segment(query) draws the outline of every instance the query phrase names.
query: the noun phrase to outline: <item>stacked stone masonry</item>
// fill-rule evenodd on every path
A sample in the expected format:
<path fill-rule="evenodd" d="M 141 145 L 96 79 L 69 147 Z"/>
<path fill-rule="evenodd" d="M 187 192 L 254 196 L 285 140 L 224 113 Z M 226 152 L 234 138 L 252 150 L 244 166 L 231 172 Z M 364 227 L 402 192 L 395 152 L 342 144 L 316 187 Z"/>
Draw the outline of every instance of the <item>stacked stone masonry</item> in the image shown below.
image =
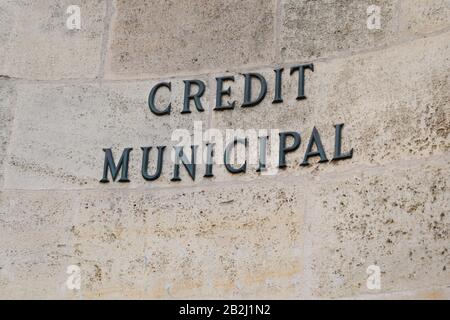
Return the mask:
<path fill-rule="evenodd" d="M 95 299 L 120 298 L 171 299 L 175 298 L 398 299 L 450 299 L 450 0 L 245 0 L 191 0 L 78 0 L 82 21 L 81 30 L 67 30 L 66 21 L 71 0 L 0 0 L 0 298 L 30 298 Z M 300 131 L 302 138 L 300 149 L 288 155 L 287 167 L 274 175 L 263 175 L 251 166 L 245 175 L 232 175 L 218 165 L 213 178 L 203 178 L 203 167 L 194 182 L 182 171 L 183 181 L 171 182 L 173 167 L 168 156 L 160 179 L 150 182 L 141 178 L 141 146 L 171 145 L 171 135 L 175 129 L 193 130 L 195 121 L 200 121 L 204 129 L 275 129 Z M 267 97 L 258 106 L 214 112 L 216 76 L 235 75 L 234 99 L 242 101 L 244 71 L 263 73 L 269 84 Z M 300 166 L 313 126 L 320 131 L 325 149 L 332 155 L 334 140 L 334 126 L 344 122 L 343 150 L 355 150 L 351 159 L 323 164 L 312 158 L 310 167 Z M 313 62 L 315 70 L 306 74 L 307 100 L 296 100 L 296 82 L 283 81 L 284 103 L 272 104 L 274 68 Z M 130 183 L 99 183 L 103 170 L 104 148 L 113 148 L 117 157 L 124 147 L 134 147 L 130 163 Z M 202 100 L 206 111 L 181 114 L 185 79 L 201 79 L 209 88 Z M 172 99 L 173 112 L 168 116 L 157 117 L 148 110 L 148 90 L 161 81 L 172 81 L 172 93 L 160 96 L 162 102 Z M 381 287 L 375 290 L 367 288 L 367 268 L 373 264 L 381 268 Z M 381 29 L 367 28 L 367 10 L 371 4 L 381 7 Z M 69 265 L 81 267 L 81 290 L 69 290 L 67 283 Z"/>

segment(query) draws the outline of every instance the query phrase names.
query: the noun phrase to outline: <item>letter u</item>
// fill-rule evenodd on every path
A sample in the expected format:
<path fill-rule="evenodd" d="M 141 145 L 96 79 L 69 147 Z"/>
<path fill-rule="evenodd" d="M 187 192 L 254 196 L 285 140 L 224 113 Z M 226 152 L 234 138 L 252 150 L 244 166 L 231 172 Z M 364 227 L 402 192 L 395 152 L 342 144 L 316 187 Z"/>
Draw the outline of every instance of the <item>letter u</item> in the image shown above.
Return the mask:
<path fill-rule="evenodd" d="M 158 154 L 156 171 L 153 175 L 149 175 L 148 172 L 148 165 L 149 153 L 152 148 L 153 147 L 142 147 L 143 152 L 142 163 L 142 175 L 145 180 L 149 181 L 153 181 L 159 178 L 161 174 L 162 170 L 163 160 L 163 156 L 166 146 L 159 146 L 157 147 L 158 151 Z"/>

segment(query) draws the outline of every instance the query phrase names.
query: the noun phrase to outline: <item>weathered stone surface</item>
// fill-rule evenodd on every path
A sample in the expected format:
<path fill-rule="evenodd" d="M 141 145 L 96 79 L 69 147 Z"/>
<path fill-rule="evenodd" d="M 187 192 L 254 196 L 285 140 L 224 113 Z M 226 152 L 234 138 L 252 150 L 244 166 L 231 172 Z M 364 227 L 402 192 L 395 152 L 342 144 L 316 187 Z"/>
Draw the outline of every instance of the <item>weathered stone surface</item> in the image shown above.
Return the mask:
<path fill-rule="evenodd" d="M 101 58 L 101 50 L 106 10 L 106 1 L 100 0 L 91 1 L 87 0 L 77 1 L 81 11 L 81 30 L 67 30 L 66 21 L 70 15 L 66 13 L 67 8 L 74 3 L 68 0 L 60 1 L 53 0 L 37 1 L 24 0 L 20 1 L 3 0 L 0 12 L 1 16 L 8 18 L 1 22 L 2 30 L 0 34 L 0 39 L 5 40 L 0 42 L 0 51 L 3 61 L 3 66 L 0 73 L 13 77 L 32 79 L 90 78 L 98 77 Z"/>
<path fill-rule="evenodd" d="M 269 92 L 266 98 L 261 104 L 251 108 L 239 108 L 218 112 L 213 111 L 211 127 L 222 129 L 268 129 L 275 128 L 285 131 L 293 130 L 301 133 L 302 143 L 298 150 L 288 155 L 288 167 L 286 172 L 277 172 L 280 176 L 295 174 L 340 171 L 359 165 L 376 165 L 398 160 L 404 160 L 446 153 L 450 150 L 449 138 L 450 126 L 449 91 L 450 49 L 449 45 L 450 33 L 434 37 L 420 40 L 373 53 L 362 54 L 343 59 L 315 63 L 315 72 L 306 72 L 306 100 L 297 101 L 297 75 L 289 76 L 288 64 L 284 73 L 283 104 L 273 104 L 273 70 L 263 71 L 269 83 Z M 309 167 L 298 167 L 304 155 L 312 129 L 315 125 L 319 131 L 329 160 L 333 157 L 335 132 L 334 124 L 344 123 L 342 151 L 354 149 L 353 158 L 328 164 L 317 164 L 318 158 L 312 159 Z M 238 79 L 231 85 L 238 107 L 242 103 L 243 81 Z M 247 174 L 242 179 L 251 179 L 255 177 Z M 237 178 L 225 173 L 225 177 Z"/>
<path fill-rule="evenodd" d="M 4 172 L 4 162 L 6 158 L 7 151 L 9 144 L 14 114 L 15 101 L 16 97 L 15 86 L 9 81 L 0 79 L 0 146 L 0 188 L 4 187 L 3 186 Z"/>
<path fill-rule="evenodd" d="M 190 135 L 194 134 L 195 120 L 205 131 L 209 128 L 218 129 L 225 138 L 227 129 L 274 129 L 300 131 L 302 138 L 301 147 L 295 153 L 287 155 L 289 169 L 276 172 L 280 176 L 295 174 L 341 171 L 355 165 L 374 165 L 405 159 L 426 157 L 447 152 L 450 148 L 448 137 L 450 124 L 448 87 L 450 62 L 449 33 L 417 41 L 381 51 L 315 64 L 315 72 L 306 72 L 306 88 L 307 100 L 296 101 L 297 75 L 289 76 L 288 66 L 284 74 L 283 104 L 272 104 L 274 76 L 273 70 L 260 70 L 268 81 L 269 91 L 264 101 L 255 107 L 241 108 L 244 77 L 237 75 L 234 83 L 226 84 L 232 87 L 231 100 L 238 100 L 235 110 L 214 111 L 215 75 L 199 78 L 207 83 L 207 91 L 202 99 L 205 111 L 200 113 L 191 105 L 192 114 L 181 114 L 184 88 L 182 78 L 172 79 L 172 95 L 166 90 L 161 90 L 158 103 L 165 105 L 172 96 L 172 114 L 158 117 L 150 112 L 147 105 L 148 94 L 153 85 L 162 80 L 106 83 L 102 84 L 42 84 L 38 86 L 26 83 L 20 85 L 15 131 L 12 138 L 13 146 L 6 172 L 6 186 L 10 188 L 79 188 L 106 187 L 98 184 L 103 168 L 104 155 L 102 148 L 113 147 L 117 161 L 124 147 L 133 147 L 130 170 L 131 183 L 113 187 L 127 188 L 142 185 L 172 185 L 173 164 L 171 156 L 175 130 L 184 130 Z M 311 131 L 314 126 L 318 128 L 329 160 L 334 156 L 334 124 L 344 123 L 343 140 L 343 152 L 354 149 L 354 159 L 317 165 L 317 159 L 312 159 L 310 167 L 300 167 Z M 167 145 L 162 177 L 154 182 L 145 182 L 140 175 L 142 154 L 140 146 Z M 222 165 L 214 168 L 215 177 L 208 180 L 217 181 L 239 178 L 228 173 Z M 255 179 L 257 161 L 248 166 L 249 173 L 239 177 L 245 180 Z M 203 183 L 204 165 L 198 165 L 196 183 Z M 182 167 L 182 182 L 175 185 L 190 185 L 192 181 Z M 224 144 L 216 146 L 216 158 L 222 160 Z M 156 149 L 150 154 L 150 164 L 155 165 Z M 255 84 L 254 93 L 259 90 Z M 275 165 L 278 159 L 275 153 Z"/>
<path fill-rule="evenodd" d="M 171 96 L 168 90 L 162 90 L 158 94 L 158 104 L 166 105 L 172 96 L 173 114 L 169 116 L 159 117 L 151 113 L 148 107 L 147 98 L 150 90 L 157 81 L 127 83 L 115 82 L 108 84 L 46 84 L 22 83 L 18 85 L 19 95 L 17 101 L 19 107 L 16 114 L 15 129 L 10 140 L 13 145 L 7 166 L 5 183 L 8 188 L 19 189 L 40 189 L 107 188 L 113 185 L 103 185 L 98 182 L 102 177 L 104 158 L 103 148 L 113 148 L 115 159 L 117 163 L 124 148 L 132 147 L 130 167 L 130 184 L 114 184 L 115 187 L 128 188 L 144 184 L 153 185 L 145 182 L 140 173 L 142 154 L 140 147 L 147 146 L 168 145 L 165 157 L 170 162 L 171 137 L 174 130 L 180 128 L 192 131 L 195 120 L 203 121 L 207 127 L 207 112 L 194 112 L 189 116 L 180 114 L 183 96 L 183 81 L 173 82 Z M 167 184 L 171 176 L 173 167 L 167 164 L 163 169 L 163 177 L 157 182 Z M 155 163 L 156 151 L 152 150 L 151 163 Z"/>
<path fill-rule="evenodd" d="M 231 67 L 235 68 L 245 65 L 254 65 L 273 61 L 274 20 L 275 1 L 217 1 L 199 0 L 187 2 L 177 1 L 141 1 L 117 0 L 115 4 L 116 12 L 112 24 L 113 35 L 110 40 L 107 67 L 108 77 L 144 77 L 150 75 L 171 75 L 175 73 L 196 73 L 200 70 L 224 70 Z"/>
<path fill-rule="evenodd" d="M 8 192 L 1 195 L 0 217 L 2 224 L 0 297 L 25 297 L 110 298 L 114 297 L 145 298 L 213 298 L 246 297 L 273 298 L 300 297 L 304 288 L 302 251 L 304 199 L 300 190 L 296 185 L 288 187 L 275 182 L 253 188 L 249 185 L 188 189 L 148 191 L 144 190 L 79 192 L 69 191 L 49 193 L 45 191 Z M 75 296 L 65 287 L 66 269 L 69 264 L 79 265 L 82 271 L 82 290 Z M 37 278 L 28 282 L 30 273 Z M 255 207 L 258 202 L 265 205 Z"/>
<path fill-rule="evenodd" d="M 447 287 L 426 289 L 410 291 L 394 292 L 393 293 L 364 295 L 353 298 L 359 300 L 365 300 L 369 299 L 374 300 L 446 300 L 450 299 L 450 286 Z"/>
<path fill-rule="evenodd" d="M 356 0 L 342 1 L 338 0 L 326 1 L 308 1 L 282 0 L 282 15 L 280 35 L 280 50 L 282 59 L 289 61 L 303 61 L 309 59 L 333 56 L 345 51 L 352 51 L 379 47 L 393 42 L 398 38 L 397 31 L 397 8 L 398 0 Z M 367 8 L 371 5 L 378 5 L 381 10 L 381 29 L 370 30 L 367 26 Z"/>
<path fill-rule="evenodd" d="M 402 0 L 401 5 L 399 19 L 400 31 L 405 35 L 425 34 L 445 29 L 450 27 L 450 23 L 449 19 L 450 13 L 450 1 L 446 0 Z"/>
<path fill-rule="evenodd" d="M 438 0 L 218 1 L 81 0 L 82 31 L 69 31 L 65 26 L 69 1 L 0 0 L 0 298 L 161 298 L 261 298 L 448 299 L 450 286 L 450 212 L 450 90 L 450 62 L 449 1 Z M 223 165 L 214 165 L 214 178 L 204 178 L 205 164 L 198 165 L 195 183 L 181 166 L 181 182 L 171 182 L 173 167 L 170 151 L 182 132 L 195 140 L 200 125 L 200 130 L 219 129 L 224 136 L 226 129 L 258 130 L 300 131 L 302 141 L 300 149 L 287 156 L 287 169 L 263 174 L 256 173 L 257 162 L 248 164 L 247 173 L 239 175 L 228 174 Z M 334 154 L 334 127 L 343 122 L 343 152 L 354 149 L 353 159 L 320 164 L 313 158 L 309 167 L 300 167 L 313 126 L 319 130 L 329 160 Z M 103 148 L 112 148 L 116 162 L 126 146 L 132 148 L 129 172 L 131 183 L 100 184 L 104 160 Z M 162 176 L 152 183 L 141 178 L 142 146 L 167 145 Z M 268 94 L 263 102 L 255 107 L 241 108 L 245 72 L 260 72 L 268 80 Z M 184 89 L 183 80 L 200 79 L 208 85 L 202 100 L 205 111 L 181 114 Z M 216 76 L 235 75 L 230 100 L 238 100 L 234 110 L 215 111 Z M 162 88 L 157 97 L 157 105 L 173 102 L 171 116 L 156 116 L 149 111 L 147 98 L 151 88 L 160 81 L 172 82 L 172 93 Z M 291 65 L 314 62 L 315 72 L 306 71 L 306 100 L 296 101 L 298 74 L 288 75 Z M 372 4 L 381 6 L 381 30 L 368 30 L 366 8 Z M 381 267 L 381 290 L 369 290 L 366 286 L 369 265 Z M 283 103 L 274 104 L 274 71 L 283 66 Z M 81 290 L 77 291 L 67 287 L 69 265 L 81 267 Z M 224 144 L 217 144 L 215 158 L 223 158 Z M 150 155 L 150 172 L 154 172 L 155 148 Z"/>
<path fill-rule="evenodd" d="M 4 76 L 5 72 L 5 65 L 4 67 L 5 61 L 6 51 L 8 43 L 14 24 L 14 18 L 12 14 L 11 15 L 12 11 L 9 5 L 11 3 L 6 1 L 2 1 L 0 8 L 0 75 Z"/>
<path fill-rule="evenodd" d="M 316 115 L 320 117 L 316 122 L 319 127 L 324 127 L 324 144 L 332 145 L 333 130 L 331 121 L 347 124 L 344 130 L 347 151 L 350 146 L 355 150 L 354 159 L 345 164 L 380 164 L 395 160 L 427 157 L 433 155 L 445 153 L 450 150 L 449 138 L 450 118 L 450 111 L 448 107 L 450 95 L 447 89 L 450 79 L 449 39 L 450 41 L 450 32 L 434 38 L 419 40 L 413 43 L 392 48 L 382 52 L 361 55 L 350 60 L 345 60 L 345 65 L 324 65 L 328 78 L 337 77 L 330 82 L 326 81 L 321 84 L 326 88 L 330 88 L 327 98 L 316 102 L 317 111 Z"/>
<path fill-rule="evenodd" d="M 66 288 L 65 282 L 69 275 L 66 274 L 67 267 L 79 261 L 73 259 L 73 236 L 70 230 L 78 213 L 80 204 L 78 198 L 57 191 L 47 192 L 4 192 L 0 193 L 0 298 L 5 299 L 70 298 L 73 293 Z"/>
<path fill-rule="evenodd" d="M 449 198 L 449 168 L 450 160 L 448 156 L 444 158 L 418 162 L 400 163 L 391 167 L 363 171 L 355 170 L 350 174 L 324 178 L 311 183 L 307 209 L 307 227 L 310 232 L 307 240 L 309 268 L 307 274 L 310 281 L 312 295 L 322 297 L 354 296 L 360 294 L 410 290 L 450 285 L 450 254 L 448 244 L 450 235 Z M 381 290 L 369 290 L 366 286 L 366 268 L 372 264 L 381 267 Z"/>

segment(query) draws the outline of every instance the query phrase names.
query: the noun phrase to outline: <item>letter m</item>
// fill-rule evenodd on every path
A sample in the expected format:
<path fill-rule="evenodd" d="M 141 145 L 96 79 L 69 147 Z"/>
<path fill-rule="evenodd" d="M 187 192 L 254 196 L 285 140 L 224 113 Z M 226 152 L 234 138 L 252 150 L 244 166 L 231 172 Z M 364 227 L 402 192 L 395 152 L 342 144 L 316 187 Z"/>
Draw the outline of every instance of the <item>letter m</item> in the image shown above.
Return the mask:
<path fill-rule="evenodd" d="M 128 175 L 129 155 L 132 149 L 133 148 L 125 148 L 119 161 L 116 166 L 112 153 L 111 149 L 102 149 L 105 153 L 105 157 L 103 173 L 103 178 L 99 181 L 102 183 L 109 183 L 108 176 L 108 170 L 110 170 L 113 181 L 115 181 L 117 177 L 120 170 L 121 170 L 121 177 L 117 182 L 129 182 Z"/>

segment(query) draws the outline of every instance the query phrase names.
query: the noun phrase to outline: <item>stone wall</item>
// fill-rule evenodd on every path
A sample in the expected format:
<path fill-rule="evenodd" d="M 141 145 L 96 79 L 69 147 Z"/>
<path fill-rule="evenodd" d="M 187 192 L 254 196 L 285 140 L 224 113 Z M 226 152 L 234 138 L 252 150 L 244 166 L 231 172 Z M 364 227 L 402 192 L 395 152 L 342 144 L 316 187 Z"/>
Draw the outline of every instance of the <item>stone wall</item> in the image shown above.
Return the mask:
<path fill-rule="evenodd" d="M 133 0 L 0 0 L 0 298 L 162 298 L 450 298 L 450 0 L 226 0 L 153 1 Z M 288 167 L 274 175 L 261 175 L 252 168 L 245 174 L 233 175 L 218 167 L 213 178 L 198 176 L 193 182 L 183 170 L 181 182 L 170 182 L 173 167 L 167 158 L 162 177 L 153 183 L 140 178 L 140 146 L 170 145 L 173 130 L 183 128 L 192 130 L 195 121 L 202 121 L 203 128 L 276 128 L 302 132 L 301 148 L 288 156 Z M 306 74 L 307 100 L 296 101 L 296 82 L 283 83 L 285 102 L 272 105 L 273 87 L 269 85 L 268 97 L 256 107 L 215 112 L 215 76 L 231 74 L 238 76 L 232 89 L 239 95 L 243 84 L 240 72 L 258 72 L 273 80 L 275 67 L 289 67 L 300 63 L 314 63 L 315 71 Z M 320 130 L 325 148 L 332 151 L 336 123 L 344 123 L 343 150 L 354 149 L 353 159 L 323 164 L 314 159 L 309 167 L 299 167 L 313 126 Z M 105 148 L 112 147 L 117 157 L 125 146 L 134 148 L 130 165 L 130 183 L 101 183 Z M 205 112 L 180 113 L 184 79 L 203 79 L 209 88 L 204 98 Z M 172 81 L 172 115 L 157 117 L 149 111 L 147 101 L 150 88 L 160 81 Z M 73 3 L 81 8 L 82 30 L 66 29 L 66 8 Z M 381 8 L 381 30 L 367 28 L 367 6 L 374 4 Z M 81 290 L 71 290 L 66 284 L 70 264 L 81 267 Z M 366 286 L 368 266 L 377 265 L 381 271 L 381 288 L 371 289 Z"/>

